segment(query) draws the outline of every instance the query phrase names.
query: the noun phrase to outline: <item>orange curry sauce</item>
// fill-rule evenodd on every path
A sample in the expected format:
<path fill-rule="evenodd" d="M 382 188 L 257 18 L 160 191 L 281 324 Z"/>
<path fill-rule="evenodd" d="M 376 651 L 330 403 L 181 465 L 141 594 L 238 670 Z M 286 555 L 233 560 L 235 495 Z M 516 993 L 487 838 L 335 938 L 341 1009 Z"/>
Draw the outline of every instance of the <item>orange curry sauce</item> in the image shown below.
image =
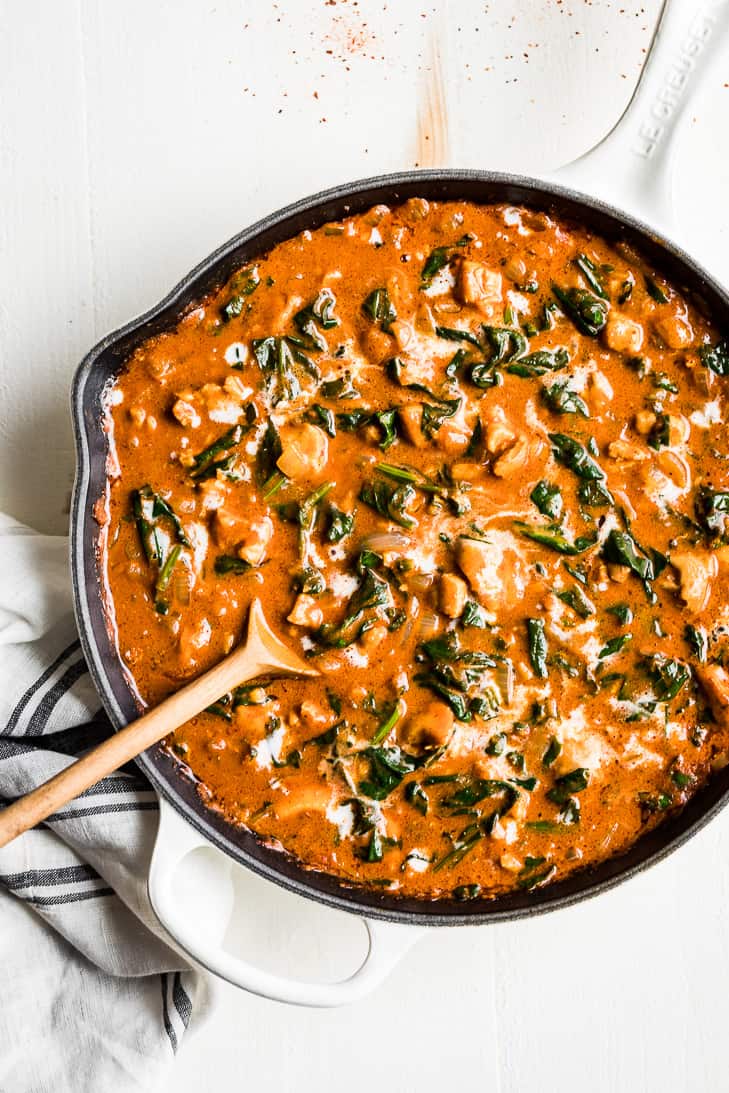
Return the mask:
<path fill-rule="evenodd" d="M 626 849 L 729 760 L 727 625 L 729 454 L 724 383 L 729 352 L 708 317 L 625 245 L 610 245 L 583 227 L 528 209 L 412 200 L 303 233 L 262 256 L 189 313 L 174 331 L 149 341 L 133 355 L 109 395 L 110 430 L 119 468 L 110 477 L 110 522 L 106 560 L 119 652 L 145 702 L 154 703 L 227 654 L 241 638 L 249 601 L 258 595 L 273 628 L 322 672 L 319 681 L 264 681 L 238 690 L 180 729 L 169 742 L 208 805 L 285 849 L 308 866 L 359 883 L 424 897 L 488 895 L 537 886 Z"/>

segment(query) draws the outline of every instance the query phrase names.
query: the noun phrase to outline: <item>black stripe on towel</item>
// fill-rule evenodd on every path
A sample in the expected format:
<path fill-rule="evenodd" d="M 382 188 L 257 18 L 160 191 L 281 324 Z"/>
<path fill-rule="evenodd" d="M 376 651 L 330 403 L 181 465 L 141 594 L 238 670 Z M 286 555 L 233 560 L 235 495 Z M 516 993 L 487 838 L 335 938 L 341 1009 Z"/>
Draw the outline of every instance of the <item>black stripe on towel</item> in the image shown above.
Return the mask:
<path fill-rule="evenodd" d="M 150 801 L 115 802 L 106 806 L 97 806 L 80 809 L 75 809 L 55 814 L 47 818 L 45 824 L 82 817 L 137 811 L 155 811 L 159 809 L 157 799 Z"/>
<path fill-rule="evenodd" d="M 55 896 L 41 897 L 27 897 L 25 901 L 37 907 L 54 907 L 97 898 L 110 896 L 115 894 L 114 889 L 109 886 L 100 888 Z"/>
<path fill-rule="evenodd" d="M 12 733 L 26 707 L 37 692 L 48 680 L 62 663 L 74 652 L 80 649 L 80 643 L 77 639 L 64 649 L 59 655 L 30 686 L 24 693 L 16 705 L 5 728 L 4 733 L 8 735 Z"/>
<path fill-rule="evenodd" d="M 181 974 L 178 970 L 175 974 L 173 985 L 173 999 L 175 1007 L 185 1028 L 187 1028 L 192 1014 L 192 1006 L 191 1001 L 182 984 Z"/>
<path fill-rule="evenodd" d="M 96 879 L 100 879 L 97 871 L 87 864 L 41 870 L 29 870 L 24 872 L 9 874 L 0 874 L 0 882 L 10 889 L 15 890 L 30 887 L 47 887 Z"/>
<path fill-rule="evenodd" d="M 26 735 L 31 736 L 41 736 L 49 718 L 59 701 L 83 675 L 87 673 L 86 662 L 83 658 L 71 665 L 61 677 L 43 697 L 33 713 L 30 720 Z"/>
<path fill-rule="evenodd" d="M 178 1048 L 178 1040 L 177 1035 L 170 1018 L 168 1006 L 168 977 L 167 973 L 161 973 L 162 1009 L 164 1026 L 172 1047 L 173 1053 L 176 1053 Z"/>

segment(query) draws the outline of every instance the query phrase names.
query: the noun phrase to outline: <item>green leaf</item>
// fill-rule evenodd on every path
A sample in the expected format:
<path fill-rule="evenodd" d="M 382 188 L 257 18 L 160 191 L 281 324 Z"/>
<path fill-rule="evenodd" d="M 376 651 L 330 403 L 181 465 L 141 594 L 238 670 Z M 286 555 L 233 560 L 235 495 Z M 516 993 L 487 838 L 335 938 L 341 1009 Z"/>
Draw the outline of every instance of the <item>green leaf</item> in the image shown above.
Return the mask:
<path fill-rule="evenodd" d="M 645 286 L 649 296 L 657 302 L 664 304 L 669 302 L 666 294 L 653 277 L 649 274 L 645 272 L 644 277 Z"/>
<path fill-rule="evenodd" d="M 597 336 L 605 326 L 609 309 L 609 305 L 597 296 L 585 290 L 574 288 L 563 289 L 553 283 L 552 289 L 562 309 L 581 333 L 592 336 Z"/>
<path fill-rule="evenodd" d="M 370 762 L 369 777 L 360 783 L 359 790 L 365 796 L 375 800 L 383 800 L 400 785 L 406 775 L 417 768 L 420 761 L 404 752 L 398 747 L 377 747 L 369 746 L 362 753 Z"/>
<path fill-rule="evenodd" d="M 596 607 L 586 595 L 579 585 L 576 585 L 557 593 L 559 599 L 573 609 L 577 615 L 584 619 L 596 614 Z"/>
<path fill-rule="evenodd" d="M 245 305 L 246 298 L 254 292 L 260 283 L 260 279 L 257 266 L 238 272 L 231 286 L 233 294 L 221 309 L 221 315 L 226 322 L 240 315 Z"/>
<path fill-rule="evenodd" d="M 330 409 L 319 404 L 313 404 L 307 414 L 307 419 L 321 428 L 333 439 L 336 435 L 336 425 L 334 412 Z"/>
<path fill-rule="evenodd" d="M 332 543 L 340 542 L 344 538 L 351 533 L 354 525 L 354 514 L 349 514 L 342 511 L 332 504 L 328 510 L 328 524 L 326 534 L 326 541 Z"/>
<path fill-rule="evenodd" d="M 702 528 L 713 538 L 724 538 L 727 533 L 727 519 L 729 515 L 729 491 L 713 491 L 706 487 L 702 487 L 698 490 L 695 500 L 695 515 Z"/>
<path fill-rule="evenodd" d="M 416 781 L 410 781 L 405 788 L 405 800 L 424 816 L 428 813 L 429 805 L 429 799 L 426 791 L 420 783 Z"/>
<path fill-rule="evenodd" d="M 438 406 L 422 403 L 421 431 L 430 440 L 448 418 L 452 418 L 458 411 L 461 405 L 461 399 L 441 401 Z"/>
<path fill-rule="evenodd" d="M 215 561 L 214 570 L 217 575 L 239 575 L 249 572 L 252 568 L 251 564 L 238 557 L 230 555 L 219 555 Z"/>
<path fill-rule="evenodd" d="M 708 639 L 707 634 L 704 628 L 695 626 L 687 623 L 684 632 L 684 637 L 688 644 L 692 652 L 700 663 L 706 663 L 708 650 Z"/>
<path fill-rule="evenodd" d="M 722 340 L 714 346 L 701 346 L 699 350 L 699 355 L 702 363 L 716 374 L 722 377 L 729 375 L 729 344 L 726 340 Z"/>
<path fill-rule="evenodd" d="M 554 763 L 561 753 L 562 749 L 562 745 L 558 738 L 553 736 L 542 758 L 542 764 L 546 769 Z"/>
<path fill-rule="evenodd" d="M 452 248 L 444 246 L 436 248 L 430 253 L 423 266 L 421 273 L 420 288 L 427 288 L 438 273 L 450 263 Z"/>
<path fill-rule="evenodd" d="M 547 794 L 548 799 L 554 803 L 561 805 L 566 804 L 568 800 L 573 794 L 581 792 L 587 787 L 589 780 L 589 771 L 584 768 L 577 768 L 561 777 L 556 779 L 554 786 Z"/>
<path fill-rule="evenodd" d="M 243 435 L 243 429 L 239 424 L 230 429 L 209 446 L 195 456 L 192 468 L 190 470 L 190 478 L 199 479 L 204 477 L 206 472 L 217 456 L 229 453 L 231 449 L 238 445 Z"/>
<path fill-rule="evenodd" d="M 528 643 L 530 660 L 535 673 L 539 678 L 546 679 L 548 675 L 547 663 L 548 645 L 546 636 L 544 620 L 540 619 L 527 619 L 527 625 Z"/>
<path fill-rule="evenodd" d="M 567 467 L 583 480 L 594 481 L 605 479 L 605 475 L 602 469 L 592 458 L 585 447 L 575 439 L 565 434 L 551 433 L 549 438 L 553 446 L 553 454 L 558 461 Z"/>
<path fill-rule="evenodd" d="M 604 483 L 600 481 L 582 481 L 579 486 L 577 496 L 581 505 L 590 508 L 608 507 L 614 504 L 614 499 Z"/>
<path fill-rule="evenodd" d="M 577 392 L 570 388 L 567 382 L 560 382 L 548 387 L 542 388 L 542 397 L 544 401 L 555 413 L 564 414 L 578 414 L 586 418 L 590 417 L 587 405 Z"/>
<path fill-rule="evenodd" d="M 600 651 L 597 658 L 601 660 L 620 652 L 628 643 L 632 642 L 632 634 L 628 633 L 618 636 L 608 641 L 604 647 Z"/>
<path fill-rule="evenodd" d="M 339 626 L 327 624 L 319 628 L 316 634 L 317 642 L 328 647 L 344 648 L 350 645 L 377 621 L 376 617 L 366 620 L 361 619 L 363 615 L 388 605 L 390 601 L 389 584 L 371 568 L 365 568 L 359 585 L 348 602 L 345 618 Z"/>
<path fill-rule="evenodd" d="M 687 665 L 678 660 L 669 658 L 661 654 L 655 654 L 647 660 L 649 675 L 653 684 L 655 698 L 660 702 L 669 702 L 673 700 L 691 678 L 691 672 Z"/>
<path fill-rule="evenodd" d="M 407 529 L 413 528 L 417 522 L 407 514 L 407 508 L 416 496 L 416 492 L 412 485 L 406 483 L 398 485 L 377 478 L 373 483 L 363 483 L 359 495 L 359 499 L 382 516 Z"/>
<path fill-rule="evenodd" d="M 604 300 L 608 300 L 609 298 L 601 279 L 599 269 L 586 254 L 582 253 L 574 261 L 587 283 L 589 288 L 598 296 Z"/>
<path fill-rule="evenodd" d="M 538 526 L 516 521 L 513 526 L 525 537 L 564 555 L 575 556 L 594 546 L 597 540 L 597 535 L 579 537 L 572 543 L 565 536 L 560 528 L 556 525 Z"/>
<path fill-rule="evenodd" d="M 559 486 L 543 479 L 538 482 L 529 496 L 538 509 L 540 513 L 556 521 L 560 519 L 563 509 L 563 500 Z"/>
<path fill-rule="evenodd" d="M 471 627 L 479 629 L 486 629 L 487 623 L 485 613 L 482 607 L 477 603 L 473 601 L 467 601 L 465 605 L 460 619 L 461 625 L 465 628 Z"/>
<path fill-rule="evenodd" d="M 397 314 L 386 287 L 380 287 L 372 291 L 365 300 L 362 306 L 363 312 L 374 322 L 378 323 L 383 331 L 389 332 L 391 325 L 397 318 Z"/>
<path fill-rule="evenodd" d="M 653 561 L 647 556 L 628 532 L 624 532 L 612 529 L 606 539 L 602 548 L 602 555 L 606 562 L 626 566 L 643 580 L 653 580 L 656 574 Z"/>
<path fill-rule="evenodd" d="M 550 372 L 560 370 L 569 364 L 569 355 L 566 349 L 562 348 L 555 349 L 543 349 L 523 357 L 517 361 L 506 365 L 506 372 L 526 378 L 538 377 Z"/>

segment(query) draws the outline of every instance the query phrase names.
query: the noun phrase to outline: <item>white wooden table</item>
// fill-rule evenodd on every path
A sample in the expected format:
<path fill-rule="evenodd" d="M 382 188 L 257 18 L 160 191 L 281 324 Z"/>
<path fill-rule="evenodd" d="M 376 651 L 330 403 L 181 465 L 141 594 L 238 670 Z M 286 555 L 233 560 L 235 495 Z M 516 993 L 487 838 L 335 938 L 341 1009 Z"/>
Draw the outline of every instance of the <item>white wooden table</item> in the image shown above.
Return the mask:
<path fill-rule="evenodd" d="M 611 126 L 630 96 L 660 1 L 502 0 L 297 2 L 94 0 L 37 0 L 32 6 L 4 0 L 0 50 L 0 508 L 43 530 L 64 533 L 73 462 L 67 405 L 70 377 L 79 358 L 101 335 L 150 305 L 214 246 L 264 213 L 298 196 L 340 181 L 447 156 L 451 164 L 540 172 L 575 157 Z M 416 1090 L 431 1093 L 452 1087 L 521 1091 L 728 1090 L 726 985 L 729 975 L 729 812 L 669 860 L 621 889 L 568 911 L 516 925 L 435 932 L 417 946 L 378 994 L 346 1011 L 301 1012 L 222 988 L 215 1017 L 185 1044 L 168 1089 L 181 1093 L 206 1088 L 212 1073 L 229 1088 L 289 1090 Z M 728 61 L 713 70 L 682 137 L 676 181 L 682 240 L 719 276 L 729 281 Z M 360 928 L 354 919 L 316 908 L 244 875 L 239 885 L 252 910 L 229 944 L 271 966 L 334 972 L 351 965 Z M 436 60 L 445 74 L 450 141 L 418 139 L 418 97 Z"/>

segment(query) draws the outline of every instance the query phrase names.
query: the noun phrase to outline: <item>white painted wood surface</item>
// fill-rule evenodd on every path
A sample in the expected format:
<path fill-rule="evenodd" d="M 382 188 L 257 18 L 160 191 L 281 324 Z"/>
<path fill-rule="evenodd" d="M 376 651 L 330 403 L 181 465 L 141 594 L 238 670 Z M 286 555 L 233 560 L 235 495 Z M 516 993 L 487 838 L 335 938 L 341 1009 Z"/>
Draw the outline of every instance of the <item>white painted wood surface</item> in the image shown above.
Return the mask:
<path fill-rule="evenodd" d="M 37 0 L 33 5 L 0 0 L 3 30 L 0 40 L 0 507 L 42 530 L 64 532 L 73 465 L 66 399 L 77 360 L 101 335 L 151 305 L 214 246 L 269 210 L 334 182 L 417 163 L 417 102 L 438 33 L 451 122 L 450 163 L 541 172 L 579 155 L 611 126 L 630 96 L 660 1 L 546 0 L 419 2 L 414 0 L 258 1 Z M 726 1059 L 729 965 L 729 813 L 664 863 L 621 889 L 568 911 L 513 926 L 435 932 L 418 945 L 377 995 L 343 1012 L 292 1010 L 223 988 L 214 1018 L 186 1042 L 168 1088 L 182 1093 L 207 1087 L 211 1077 L 243 1089 L 439 1092 L 451 1083 L 509 1093 L 573 1089 L 687 1092 L 729 1090 Z M 729 281 L 729 155 L 729 62 L 712 71 L 682 137 L 677 178 L 680 239 L 718 275 Z M 275 966 L 333 974 L 346 968 L 360 933 L 355 920 L 301 902 L 253 878 L 239 876 L 240 903 L 250 908 L 231 933 L 230 946 Z"/>

